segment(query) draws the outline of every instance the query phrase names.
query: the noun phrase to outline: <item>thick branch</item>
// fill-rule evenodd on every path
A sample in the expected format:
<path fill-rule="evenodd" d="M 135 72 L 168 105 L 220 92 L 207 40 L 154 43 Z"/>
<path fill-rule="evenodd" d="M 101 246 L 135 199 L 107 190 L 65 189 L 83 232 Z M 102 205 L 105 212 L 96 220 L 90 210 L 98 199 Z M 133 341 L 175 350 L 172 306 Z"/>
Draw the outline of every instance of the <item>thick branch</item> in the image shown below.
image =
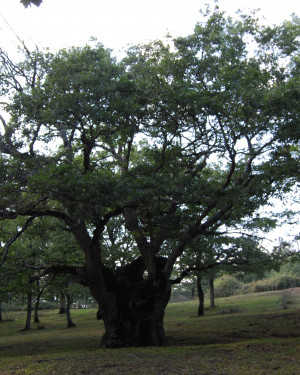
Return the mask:
<path fill-rule="evenodd" d="M 155 272 L 155 268 L 154 257 L 153 251 L 151 251 L 151 247 L 148 242 L 142 230 L 139 225 L 136 215 L 135 209 L 131 208 L 126 208 L 124 211 L 125 216 L 126 228 L 132 233 L 140 251 L 148 271 L 150 275 L 154 276 Z"/>
<path fill-rule="evenodd" d="M 71 265 L 53 264 L 54 265 L 40 267 L 39 270 L 43 271 L 42 272 L 38 274 L 31 277 L 31 281 L 34 281 L 40 279 L 45 276 L 48 275 L 65 275 L 67 274 L 73 276 L 75 282 L 79 283 L 84 286 L 88 286 L 88 280 L 87 280 L 85 272 L 84 267 L 72 266 Z M 24 265 L 28 268 L 32 268 L 37 269 L 37 267 L 35 266 L 31 266 L 27 264 Z"/>
<path fill-rule="evenodd" d="M 67 225 L 72 226 L 76 225 L 77 223 L 72 220 L 67 214 L 58 211 L 50 210 L 41 210 L 30 208 L 26 209 L 21 210 L 23 211 L 17 212 L 13 212 L 5 210 L 4 211 L 0 211 L 0 217 L 3 219 L 15 219 L 19 216 L 27 216 L 38 217 L 47 216 L 57 218 L 63 220 Z"/>
<path fill-rule="evenodd" d="M 106 225 L 111 218 L 116 216 L 120 214 L 122 211 L 122 209 L 120 208 L 116 208 L 116 209 L 109 212 L 105 214 L 102 220 L 99 220 L 93 232 L 93 241 L 99 241 L 102 234 L 104 230 Z"/>

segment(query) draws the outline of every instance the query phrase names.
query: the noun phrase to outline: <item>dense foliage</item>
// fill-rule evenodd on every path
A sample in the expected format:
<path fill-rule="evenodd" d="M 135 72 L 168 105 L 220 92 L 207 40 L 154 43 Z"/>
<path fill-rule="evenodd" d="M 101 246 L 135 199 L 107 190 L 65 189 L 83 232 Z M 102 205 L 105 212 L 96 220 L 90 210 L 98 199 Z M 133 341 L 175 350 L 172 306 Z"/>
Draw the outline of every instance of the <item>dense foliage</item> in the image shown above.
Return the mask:
<path fill-rule="evenodd" d="M 33 4 L 37 6 L 39 6 L 42 2 L 44 0 L 21 0 L 20 2 L 26 7 L 31 6 Z"/>

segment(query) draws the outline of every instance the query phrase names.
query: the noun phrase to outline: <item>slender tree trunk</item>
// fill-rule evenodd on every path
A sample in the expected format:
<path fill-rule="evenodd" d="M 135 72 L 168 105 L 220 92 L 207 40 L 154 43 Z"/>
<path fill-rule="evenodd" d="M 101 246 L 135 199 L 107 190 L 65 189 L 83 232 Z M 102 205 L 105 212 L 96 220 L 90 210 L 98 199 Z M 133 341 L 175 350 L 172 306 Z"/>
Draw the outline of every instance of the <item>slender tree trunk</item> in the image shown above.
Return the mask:
<path fill-rule="evenodd" d="M 35 306 L 34 315 L 34 323 L 40 323 L 38 311 L 39 311 L 39 306 L 40 298 L 37 298 Z"/>
<path fill-rule="evenodd" d="M 24 330 L 29 330 L 31 328 L 31 324 L 32 306 L 32 291 L 31 288 L 27 295 L 27 314 L 25 326 Z"/>
<path fill-rule="evenodd" d="M 76 326 L 73 322 L 71 318 L 70 310 L 71 306 L 72 303 L 70 294 L 68 292 L 66 295 L 67 304 L 66 307 L 67 326 L 69 328 L 76 327 Z"/>
<path fill-rule="evenodd" d="M 193 287 L 191 291 L 192 293 L 192 299 L 194 299 L 195 295 L 195 289 L 197 288 Z"/>
<path fill-rule="evenodd" d="M 60 299 L 60 305 L 59 314 L 65 314 L 66 312 L 66 297 L 64 292 L 61 292 Z"/>
<path fill-rule="evenodd" d="M 36 300 L 34 312 L 34 323 L 40 323 L 39 317 L 38 314 L 39 306 L 41 295 L 41 291 L 39 290 Z M 37 286 L 39 289 L 39 280 L 37 280 Z"/>
<path fill-rule="evenodd" d="M 210 298 L 210 308 L 214 308 L 216 307 L 215 302 L 214 284 L 214 277 L 211 277 L 209 281 Z"/>
<path fill-rule="evenodd" d="M 55 275 L 53 275 L 47 283 L 39 290 L 36 301 L 34 315 L 34 323 L 40 323 L 39 317 L 38 315 L 40 300 L 43 293 L 47 287 L 51 284 L 54 279 Z M 37 285 L 39 288 L 39 281 L 37 281 Z"/>
<path fill-rule="evenodd" d="M 3 320 L 2 313 L 2 301 L 0 298 L 0 322 L 4 321 Z"/>
<path fill-rule="evenodd" d="M 198 312 L 198 316 L 203 316 L 204 314 L 204 294 L 202 286 L 202 279 L 200 271 L 198 274 L 197 272 L 197 289 L 199 301 Z"/>

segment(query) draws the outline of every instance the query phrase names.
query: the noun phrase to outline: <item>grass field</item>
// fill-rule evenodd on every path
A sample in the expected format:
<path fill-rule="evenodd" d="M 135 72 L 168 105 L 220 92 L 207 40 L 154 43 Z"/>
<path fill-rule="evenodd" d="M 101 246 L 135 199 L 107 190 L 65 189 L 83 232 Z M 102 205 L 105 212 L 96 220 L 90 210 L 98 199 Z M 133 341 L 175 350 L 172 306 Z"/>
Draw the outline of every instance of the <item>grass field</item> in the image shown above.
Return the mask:
<path fill-rule="evenodd" d="M 30 331 L 21 331 L 25 322 L 25 312 L 7 312 L 3 314 L 4 322 L 0 323 L 0 375 L 40 374 L 77 375 L 81 374 L 142 375 L 172 374 L 209 375 L 300 375 L 300 287 L 286 291 L 270 292 L 217 299 L 217 308 L 205 311 L 205 317 L 196 317 L 197 301 L 174 303 L 169 304 L 165 318 L 165 330 L 170 346 L 162 348 L 129 348 L 112 350 L 100 348 L 100 342 L 103 331 L 103 323 L 96 320 L 96 310 L 72 310 L 72 318 L 77 328 L 67 329 L 66 316 L 59 315 L 57 311 L 42 311 L 40 315 L 41 323 L 33 324 Z"/>

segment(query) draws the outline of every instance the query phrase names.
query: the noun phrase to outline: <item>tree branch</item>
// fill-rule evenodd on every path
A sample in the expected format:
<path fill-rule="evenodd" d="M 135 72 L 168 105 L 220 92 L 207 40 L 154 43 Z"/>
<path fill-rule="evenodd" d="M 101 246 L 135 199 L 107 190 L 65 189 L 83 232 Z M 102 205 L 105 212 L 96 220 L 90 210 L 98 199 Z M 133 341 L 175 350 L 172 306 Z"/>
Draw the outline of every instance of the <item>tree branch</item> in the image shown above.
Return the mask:
<path fill-rule="evenodd" d="M 2 266 L 6 260 L 7 259 L 8 251 L 10 247 L 26 230 L 32 223 L 36 216 L 33 216 L 26 220 L 26 221 L 22 228 L 7 242 L 2 253 L 2 259 L 0 262 L 0 266 Z"/>
<path fill-rule="evenodd" d="M 123 210 L 119 207 L 105 214 L 102 220 L 99 220 L 93 232 L 93 241 L 99 241 L 100 238 L 104 230 L 106 225 L 111 218 L 116 216 L 120 214 L 122 211 Z"/>
<path fill-rule="evenodd" d="M 250 262 L 247 260 L 239 261 L 241 260 L 234 260 L 236 261 L 224 262 L 215 262 L 205 266 L 206 265 L 198 266 L 191 266 L 189 267 L 180 274 L 180 276 L 173 280 L 170 280 L 172 285 L 177 284 L 178 284 L 186 277 L 192 272 L 197 271 L 203 272 L 205 270 L 213 268 L 217 266 L 231 266 L 239 264 L 247 265 Z"/>

